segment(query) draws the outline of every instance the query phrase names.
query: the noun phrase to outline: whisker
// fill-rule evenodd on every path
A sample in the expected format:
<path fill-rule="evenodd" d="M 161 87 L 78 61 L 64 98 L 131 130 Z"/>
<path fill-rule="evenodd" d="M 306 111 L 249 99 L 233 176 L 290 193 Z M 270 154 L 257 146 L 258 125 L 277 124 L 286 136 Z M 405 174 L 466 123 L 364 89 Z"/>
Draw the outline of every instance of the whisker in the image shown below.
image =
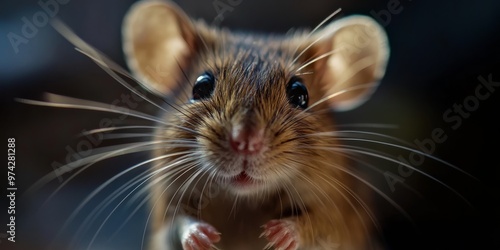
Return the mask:
<path fill-rule="evenodd" d="M 334 87 L 339 87 L 343 85 L 350 79 L 358 73 L 363 70 L 374 64 L 376 61 L 374 57 L 372 56 L 367 56 L 358 60 L 349 66 L 351 70 L 350 69 L 349 74 L 341 74 L 341 78 L 338 79 L 338 83 Z M 377 83 L 379 82 L 374 82 Z"/>
<path fill-rule="evenodd" d="M 363 84 L 347 88 L 344 89 L 336 92 L 325 97 L 317 101 L 302 111 L 302 113 L 304 113 L 308 111 L 318 105 L 330 99 L 348 92 L 351 91 L 353 91 L 365 88 L 371 88 L 372 86 L 377 84 L 376 82 L 372 82 L 372 83 Z"/>
<path fill-rule="evenodd" d="M 317 190 L 320 191 L 324 198 L 329 201 L 332 206 L 339 211 L 340 211 L 339 207 L 337 205 L 329 195 L 309 178 L 303 174 L 301 174 L 297 175 L 306 181 L 313 187 Z M 343 197 L 349 204 L 354 209 L 356 208 L 355 207 L 349 199 L 335 186 L 331 183 L 327 181 L 326 181 L 329 185 Z M 292 159 L 288 159 L 291 161 L 309 168 L 313 171 L 315 170 L 315 167 L 310 164 L 309 163 L 296 161 Z M 315 192 L 312 192 L 315 196 L 318 201 L 324 206 L 322 207 L 331 207 L 327 205 L 326 205 L 321 198 L 316 195 Z M 331 176 L 330 180 L 334 180 L 333 181 L 338 184 L 342 183 L 336 178 L 332 176 Z M 346 223 L 345 222 L 341 224 L 348 233 L 348 228 Z M 360 216 L 358 211 L 355 212 Z M 317 172 L 321 173 L 321 170 Z M 319 177 L 322 179 L 324 178 Z"/>
<path fill-rule="evenodd" d="M 372 123 L 371 123 L 352 123 L 348 124 L 338 124 L 337 127 L 349 127 L 368 128 L 389 129 L 399 129 L 399 125 L 393 124 Z"/>
<path fill-rule="evenodd" d="M 94 129 L 87 131 L 82 132 L 79 136 L 83 136 L 101 133 L 104 133 L 113 131 L 117 130 L 136 129 L 155 129 L 158 127 L 154 126 L 116 126 L 112 127 L 108 127 L 96 129 Z"/>
<path fill-rule="evenodd" d="M 192 188 L 187 200 L 190 200 L 194 190 L 196 189 L 197 191 L 197 186 L 198 184 L 201 180 L 205 174 L 209 174 L 210 173 L 209 171 L 210 169 L 206 171 L 199 170 L 201 171 L 197 171 L 196 175 L 191 179 L 193 179 L 186 187 L 184 191 L 186 191 L 189 189 L 190 185 Z M 201 203 L 201 199 L 203 195 L 202 191 L 200 194 L 200 205 Z M 198 178 L 197 179 L 195 183 L 194 181 L 200 173 L 202 175 Z M 192 182 L 194 182 L 193 186 L 192 184 L 191 186 Z M 196 209 L 199 210 L 199 207 Z"/>
<path fill-rule="evenodd" d="M 197 146 L 202 147 L 194 140 L 177 140 L 167 139 L 172 137 L 150 133 L 116 133 L 114 134 L 109 134 L 103 135 L 102 139 L 123 139 L 140 137 L 150 139 L 153 137 L 156 139 L 164 139 L 169 142 L 179 147 L 184 147 L 184 146 L 188 147 L 193 148 Z"/>
<path fill-rule="evenodd" d="M 135 94 L 148 102 L 161 110 L 166 110 L 151 100 L 140 93 L 128 84 L 120 77 L 114 73 L 115 71 L 137 82 L 140 82 L 125 70 L 108 58 L 101 52 L 96 49 L 84 41 L 78 36 L 68 27 L 64 23 L 58 19 L 53 19 L 51 24 L 59 33 L 76 47 L 78 51 L 87 56 L 99 65 L 102 69 L 116 80 L 123 86 L 130 90 Z"/>
<path fill-rule="evenodd" d="M 352 64 L 350 67 L 352 70 L 347 74 L 342 74 L 342 78 L 339 79 L 335 86 L 336 88 L 344 84 L 351 78 L 362 70 L 374 64 L 375 61 L 371 57 L 367 56 L 367 57 L 362 58 Z M 311 105 L 307 108 L 302 111 L 305 112 L 315 106 L 321 103 L 338 95 L 344 94 L 349 91 L 366 88 L 373 87 L 378 85 L 378 81 L 374 81 L 369 83 L 363 84 L 359 84 L 355 86 L 349 88 L 345 88 L 327 96 L 323 98 Z"/>
<path fill-rule="evenodd" d="M 281 195 L 279 191 L 279 188 L 277 187 L 276 186 L 275 191 L 277 194 L 279 199 L 280 209 L 280 220 L 283 216 L 283 203 Z M 294 214 L 293 211 L 293 205 L 292 208 L 292 214 Z"/>
<path fill-rule="evenodd" d="M 131 194 L 135 189 L 139 187 L 145 182 L 150 179 L 147 177 L 151 175 L 146 171 L 136 176 L 122 185 L 100 202 L 91 212 L 81 224 L 75 234 L 74 238 L 76 239 L 81 232 L 86 231 L 89 226 L 93 223 L 104 210 L 108 206 L 116 199 L 130 188 L 134 187 L 134 185 L 138 185 L 128 194 Z M 115 231 L 115 235 L 118 233 L 119 229 Z M 165 163 L 164 160 L 160 165 Z M 136 184 L 139 183 L 139 185 Z"/>
<path fill-rule="evenodd" d="M 356 194 L 356 192 L 347 186 L 337 179 L 325 174 L 320 172 L 324 176 L 323 180 L 324 180 L 328 183 L 344 198 L 353 209 L 356 213 L 364 227 L 365 230 L 368 234 L 368 228 L 364 222 L 363 218 L 356 207 L 347 196 L 336 187 L 327 181 L 329 180 L 335 182 L 338 186 L 348 193 L 361 207 L 366 214 L 372 222 L 375 227 L 376 227 L 377 231 L 381 232 L 380 226 L 378 222 L 374 216 L 373 213 L 366 203 L 362 200 L 360 196 Z M 340 165 L 336 164 L 338 168 L 342 168 Z"/>
<path fill-rule="evenodd" d="M 193 164 L 187 165 L 184 166 L 184 169 L 182 169 L 182 173 L 173 180 L 171 182 L 163 191 L 160 195 L 160 197 L 167 191 L 170 186 L 177 182 L 178 179 L 182 177 L 182 176 L 198 166 L 199 164 L 197 159 Z M 172 196 L 167 206 L 163 219 L 164 220 L 170 206 L 180 188 L 181 188 L 182 184 L 181 185 Z M 161 180 L 169 176 L 169 174 L 167 173 L 158 178 Z M 153 208 L 155 207 L 158 200 L 157 200 L 154 205 Z M 187 180 L 183 182 L 184 184 Z"/>
<path fill-rule="evenodd" d="M 174 155 L 180 155 L 184 153 L 174 153 L 174 154 L 159 156 L 139 163 L 129 168 L 128 168 L 109 179 L 98 187 L 87 196 L 71 214 L 65 222 L 56 237 L 56 239 L 60 237 L 61 234 L 69 225 L 88 202 L 106 187 L 113 182 L 124 175 L 135 169 L 151 162 L 152 162 L 170 157 Z"/>
<path fill-rule="evenodd" d="M 314 74 L 314 72 L 313 71 L 310 71 L 306 72 L 300 72 L 295 74 L 295 76 L 308 75 Z"/>
<path fill-rule="evenodd" d="M 133 93 L 149 103 L 156 107 L 160 110 L 167 112 L 167 110 L 162 107 L 154 102 L 149 98 L 145 96 L 127 83 L 125 80 L 115 73 L 117 67 L 116 63 L 114 69 L 110 69 L 109 63 L 113 62 L 106 58 L 102 53 L 98 52 L 94 52 L 99 58 L 95 57 L 84 51 L 78 48 L 75 49 L 91 59 L 109 75 L 119 83 Z M 140 81 L 136 79 L 131 75 L 124 70 L 119 68 L 118 72 L 123 75 L 133 80 L 138 83 L 140 83 Z M 105 62 L 101 59 L 104 57 L 107 62 Z M 164 102 L 168 104 L 165 100 Z"/>
<path fill-rule="evenodd" d="M 377 172 L 382 175 L 384 175 L 384 172 L 372 164 L 369 163 L 360 159 L 359 156 L 352 153 L 348 153 L 336 152 L 335 153 L 343 156 L 361 164 L 368 167 L 370 169 Z M 401 186 L 402 185 L 406 188 L 411 191 L 422 199 L 425 197 L 419 192 L 418 191 L 407 184 L 403 182 L 401 182 Z"/>
<path fill-rule="evenodd" d="M 101 52 L 90 45 L 84 41 L 79 37 L 61 21 L 58 19 L 54 19 L 51 24 L 59 33 L 74 45 L 76 46 L 76 50 L 85 55 L 91 59 L 107 73 L 111 76 L 123 86 L 144 100 L 161 110 L 168 112 L 164 108 L 157 104 L 149 98 L 144 95 L 131 86 L 122 78 L 114 73 L 116 72 L 136 82 L 141 84 L 141 82 L 129 73 L 107 57 Z M 180 113 L 187 117 L 189 117 L 181 109 L 161 98 L 160 101 L 166 104 Z M 154 92 L 155 95 L 162 96 L 158 93 Z M 153 90 L 145 88 L 151 92 Z"/>
<path fill-rule="evenodd" d="M 308 212 L 307 211 L 307 207 L 305 204 L 305 203 L 300 194 L 294 186 L 295 185 L 289 185 L 295 192 L 297 195 L 298 200 L 299 198 L 300 203 L 297 204 L 301 207 L 302 207 L 302 209 L 307 216 L 307 220 L 310 226 L 311 232 L 310 231 L 311 236 L 315 236 L 313 224 Z"/>
<path fill-rule="evenodd" d="M 105 112 L 121 114 L 128 115 L 166 125 L 169 125 L 164 122 L 153 116 L 143 113 L 135 111 L 131 111 L 127 112 L 121 110 L 108 108 L 109 104 L 102 103 L 80 99 L 63 96 L 49 93 L 46 93 L 49 98 L 53 97 L 62 98 L 71 102 L 77 102 L 81 104 L 63 103 L 58 103 L 17 98 L 15 99 L 19 102 L 32 105 L 52 107 L 60 108 L 79 109 Z"/>
<path fill-rule="evenodd" d="M 133 143 L 122 145 L 118 145 L 104 148 L 104 153 L 98 153 L 58 167 L 59 168 L 49 173 L 41 178 L 30 187 L 26 192 L 28 194 L 34 192 L 42 187 L 60 176 L 86 164 L 87 166 L 81 167 L 79 171 L 71 176 L 62 183 L 52 194 L 47 200 L 46 203 L 68 182 L 93 164 L 102 160 L 108 159 L 112 157 L 133 153 L 138 152 L 147 151 L 159 146 L 157 144 L 168 142 L 169 141 L 151 141 L 147 142 Z"/>
<path fill-rule="evenodd" d="M 349 148 L 345 146 L 343 147 L 315 147 L 313 148 L 332 151 L 333 150 L 352 152 L 366 155 L 385 160 L 407 167 L 421 174 L 445 187 L 459 197 L 470 206 L 472 207 L 472 204 L 463 196 L 457 191 L 442 181 L 423 171 L 408 164 L 404 162 L 399 161 L 390 157 L 384 156 L 366 151 L 364 150 Z"/>
<path fill-rule="evenodd" d="M 357 130 L 338 130 L 334 131 L 329 131 L 313 133 L 303 136 L 304 137 L 308 137 L 327 136 L 335 138 L 350 138 L 345 135 L 349 135 L 353 136 L 356 135 L 360 136 L 362 135 L 378 137 L 380 138 L 389 139 L 402 144 L 405 145 L 410 146 L 412 145 L 408 142 L 393 136 L 388 135 L 381 133 L 367 131 Z"/>
<path fill-rule="evenodd" d="M 450 163 L 432 155 L 419 150 L 404 146 L 382 141 L 374 140 L 359 138 L 354 138 L 338 137 L 334 135 L 336 139 L 340 140 L 349 141 L 358 141 L 371 143 L 383 145 L 392 147 L 405 150 L 419 154 L 423 156 L 428 157 L 438 162 L 448 166 L 457 171 L 477 181 L 480 181 L 470 174 L 456 166 Z M 343 131 L 346 132 L 364 133 L 367 134 L 381 136 L 392 139 L 396 140 L 399 142 L 404 142 L 405 144 L 409 144 L 395 137 L 389 136 L 382 134 L 369 132 L 357 131 Z M 317 133 L 313 135 L 322 135 L 320 136 L 332 135 L 327 132 L 325 133 Z"/>
<path fill-rule="evenodd" d="M 201 214 L 202 200 L 204 196 L 203 194 L 208 183 L 210 183 L 210 184 L 217 172 L 214 166 L 210 166 L 208 170 L 207 169 L 207 173 L 210 173 L 204 184 L 202 188 L 198 205 L 198 218 L 201 218 Z M 212 198 L 211 196 L 210 198 Z M 209 188 L 210 190 L 210 187 Z"/>
<path fill-rule="evenodd" d="M 135 207 L 133 211 L 129 212 L 129 214 L 121 224 L 115 231 L 108 239 L 108 242 L 112 241 L 125 226 L 139 210 L 139 209 L 145 205 L 149 198 L 149 194 L 137 205 Z M 129 197 L 127 205 L 125 206 L 130 207 L 131 199 Z M 123 186 L 116 190 L 126 189 L 124 188 L 128 188 L 127 189 L 130 187 L 127 187 L 123 185 Z M 136 185 L 139 180 L 138 180 L 129 186 Z M 110 204 L 107 204 L 103 206 L 103 208 L 108 206 Z M 134 180 L 138 178 L 139 177 L 134 177 Z M 94 222 L 89 222 L 90 225 Z M 101 214 L 102 211 L 97 212 Z M 141 183 L 137 185 L 142 185 L 142 183 Z"/>
<path fill-rule="evenodd" d="M 99 228 L 97 230 L 89 244 L 87 249 L 90 249 L 97 236 L 101 230 L 102 228 L 108 220 L 116 210 L 132 193 L 144 183 L 154 176 L 154 172 L 153 174 L 149 174 L 149 177 L 142 181 L 142 183 L 137 186 L 118 203 L 104 220 L 101 224 Z M 168 166 L 171 168 L 173 165 Z M 177 160 L 175 163 L 179 163 Z"/>
<path fill-rule="evenodd" d="M 140 137 L 141 138 L 148 139 L 156 136 L 158 136 L 152 133 L 117 133 L 115 134 L 109 134 L 103 135 L 103 139 L 123 139 Z M 163 136 L 162 136 L 159 138 L 168 138 Z"/>
<path fill-rule="evenodd" d="M 86 103 L 87 105 L 76 104 L 66 103 L 57 103 L 40 101 L 17 98 L 15 99 L 19 102 L 33 105 L 63 108 L 78 109 L 98 111 L 122 114 L 147 120 L 162 124 L 167 126 L 172 127 L 200 136 L 205 137 L 205 136 L 194 130 L 172 123 L 168 123 L 159 119 L 154 116 L 135 111 L 128 110 L 129 112 L 107 108 L 109 105 L 102 103 L 64 96 L 48 93 L 46 94 L 50 97 L 55 97 L 61 99 L 61 98 L 69 102 L 75 102 Z"/>
<path fill-rule="evenodd" d="M 192 183 L 197 179 L 198 175 L 208 173 L 201 168 L 195 169 L 195 172 L 190 175 L 180 186 L 178 190 L 183 189 L 178 202 L 174 210 L 173 219 L 176 215 L 179 210 L 179 206 L 187 190 L 191 187 L 194 189 L 196 187 L 191 186 Z M 193 166 L 193 168 L 195 168 L 202 165 L 199 163 Z M 197 182 L 202 178 L 198 178 Z M 174 196 L 175 198 L 175 193 Z M 167 208 L 168 210 L 168 205 Z"/>
<path fill-rule="evenodd" d="M 234 200 L 230 211 L 228 215 L 227 220 L 228 220 L 228 222 L 231 217 L 232 214 L 234 219 L 236 216 L 236 209 L 240 196 L 238 195 L 237 194 L 234 198 Z"/>
<path fill-rule="evenodd" d="M 184 155 L 179 158 L 174 162 L 171 163 L 171 164 L 156 170 L 149 174 L 148 175 L 148 180 L 152 178 L 156 174 L 165 170 L 169 168 L 177 167 L 181 165 L 182 164 L 189 164 L 189 160 L 190 162 L 193 154 L 194 153 L 191 153 Z M 147 197 L 141 202 L 140 206 L 145 205 L 143 204 L 149 200 L 149 198 Z M 147 225 L 149 221 L 149 218 L 153 209 L 151 209 L 151 211 L 145 224 Z M 141 245 L 144 246 L 144 231 Z M 148 190 L 151 188 L 146 186 L 142 189 L 144 190 Z M 135 213 L 137 211 L 139 207 L 134 210 Z M 173 155 L 168 155 L 166 156 L 170 157 Z M 153 193 L 149 193 L 150 196 Z M 146 230 L 146 229 L 147 228 L 143 229 Z M 178 171 L 173 171 L 176 172 Z"/>
<path fill-rule="evenodd" d="M 297 69 L 295 71 L 296 73 L 308 66 L 322 59 L 338 52 L 342 50 L 342 48 L 337 48 L 323 54 L 312 59 L 308 61 L 302 65 Z M 317 39 L 319 40 L 321 37 Z"/>
<path fill-rule="evenodd" d="M 347 169 L 342 167 L 337 164 L 333 164 L 326 162 L 323 163 L 327 164 L 335 168 L 336 169 L 341 171 L 355 178 L 374 191 L 378 194 L 393 206 L 404 216 L 411 222 L 415 225 L 411 217 L 405 210 L 386 194 L 374 185 L 361 177 L 357 174 Z M 333 152 L 337 152 L 340 150 L 333 150 Z M 347 152 L 348 154 L 353 152 Z"/>
<path fill-rule="evenodd" d="M 304 41 L 305 41 L 320 28 L 328 21 L 334 17 L 336 15 L 342 11 L 342 9 L 340 8 L 338 9 L 328 16 L 321 22 L 307 35 L 306 35 L 305 39 L 301 41 L 293 53 L 294 55 L 301 46 L 302 46 Z M 318 39 L 314 41 L 301 51 L 293 60 L 291 64 L 292 65 L 310 48 L 316 43 L 324 37 L 326 35 L 323 35 L 318 38 Z"/>
<path fill-rule="evenodd" d="M 168 169 L 168 172 L 163 174 L 163 175 L 152 180 L 140 190 L 133 196 L 131 197 L 128 205 L 129 205 L 137 200 L 142 196 L 147 195 L 147 196 L 151 196 L 150 189 L 156 185 L 160 185 L 159 183 L 163 181 L 163 184 L 167 182 L 173 177 L 177 175 L 179 172 L 183 171 L 183 167 L 178 167 L 182 164 L 191 164 L 192 160 L 191 158 L 195 155 L 194 153 L 190 153 L 177 159 L 176 160 L 176 166 L 175 164 L 176 169 Z M 163 167 L 153 172 L 153 175 L 157 175 L 165 170 Z"/>
<path fill-rule="evenodd" d="M 197 161 L 195 156 L 197 154 L 193 152 L 187 155 L 186 159 L 178 160 L 176 161 L 176 165 L 184 164 L 183 167 L 178 169 L 174 171 L 170 171 L 159 176 L 155 180 L 151 182 L 146 186 L 139 192 L 137 192 L 137 196 L 143 193 L 147 193 L 154 185 L 156 185 L 163 180 L 163 184 L 166 184 L 169 179 L 176 177 L 167 185 L 159 196 L 162 197 L 167 190 L 174 184 L 178 181 L 177 180 L 192 169 L 196 167 Z M 161 199 L 157 199 L 153 205 L 150 212 L 148 216 L 147 223 L 148 223 L 151 215 L 159 200 Z M 155 172 L 156 175 L 167 168 L 162 168 Z M 169 205 L 175 198 L 175 195 L 171 197 Z M 169 208 L 165 209 L 165 213 L 167 213 Z M 143 233 L 143 237 L 145 236 Z"/>

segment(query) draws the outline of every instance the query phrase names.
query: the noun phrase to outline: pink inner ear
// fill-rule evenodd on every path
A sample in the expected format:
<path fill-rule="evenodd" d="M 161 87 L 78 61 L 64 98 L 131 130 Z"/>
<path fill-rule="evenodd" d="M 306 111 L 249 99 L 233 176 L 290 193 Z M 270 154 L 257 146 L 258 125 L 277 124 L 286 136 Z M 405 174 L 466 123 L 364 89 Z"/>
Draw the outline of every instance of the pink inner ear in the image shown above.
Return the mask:
<path fill-rule="evenodd" d="M 327 53 L 331 53 L 326 60 L 317 60 L 315 68 L 319 70 L 322 77 L 319 83 L 324 92 L 322 98 L 329 96 L 332 97 L 326 102 L 338 111 L 344 111 L 352 109 L 363 103 L 369 98 L 376 88 L 380 79 L 383 75 L 389 55 L 387 43 L 387 38 L 384 31 L 375 21 L 368 17 L 362 16 L 353 16 L 341 19 L 332 23 L 318 33 L 326 38 L 316 45 L 318 51 L 321 51 L 319 56 L 323 55 Z M 338 51 L 333 54 L 332 49 Z"/>
<path fill-rule="evenodd" d="M 335 85 L 330 92 L 330 94 L 336 93 L 339 94 L 330 100 L 334 108 L 338 111 L 346 111 L 355 108 L 365 102 L 374 92 L 378 85 L 379 78 L 374 76 L 375 64 L 373 57 L 367 56 L 369 57 L 364 57 L 350 64 L 345 63 L 338 57 L 331 58 L 328 63 L 330 68 L 334 69 L 334 75 L 339 76 L 334 79 Z"/>
<path fill-rule="evenodd" d="M 189 43 L 194 41 L 187 41 L 194 38 L 194 30 L 189 19 L 175 4 L 167 2 L 146 1 L 142 1 L 135 4 L 128 13 L 125 20 L 123 29 L 124 41 L 124 48 L 129 67 L 133 72 L 141 81 L 146 88 L 157 94 L 162 95 L 169 93 L 177 87 L 178 81 L 182 74 L 179 69 L 186 67 L 187 61 L 191 55 Z"/>

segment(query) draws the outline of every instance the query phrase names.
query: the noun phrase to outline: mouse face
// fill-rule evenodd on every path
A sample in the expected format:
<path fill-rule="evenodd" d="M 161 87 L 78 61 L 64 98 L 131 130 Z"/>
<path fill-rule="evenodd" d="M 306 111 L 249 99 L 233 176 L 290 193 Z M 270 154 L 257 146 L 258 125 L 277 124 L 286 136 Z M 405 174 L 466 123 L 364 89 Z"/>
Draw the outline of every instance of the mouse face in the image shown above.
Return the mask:
<path fill-rule="evenodd" d="M 292 55 L 292 46 L 284 40 L 267 41 L 276 46 L 269 48 L 264 47 L 265 41 L 232 36 L 217 44 L 215 50 L 227 50 L 232 56 L 222 57 L 218 60 L 207 55 L 200 60 L 198 69 L 193 72 L 204 72 L 199 75 L 195 73 L 189 88 L 185 92 L 192 92 L 190 100 L 185 100 L 182 106 L 191 116 L 186 117 L 179 125 L 195 132 L 182 139 L 195 142 L 199 147 L 195 154 L 201 168 L 213 179 L 238 194 L 250 194 L 274 190 L 280 187 L 280 183 L 290 183 L 307 163 L 302 159 L 315 153 L 297 150 L 315 142 L 306 135 L 320 131 L 322 122 L 318 121 L 318 116 L 305 111 L 310 101 L 308 88 L 310 84 L 302 79 L 296 70 L 299 65 L 292 62 L 293 57 L 282 57 L 283 54 Z"/>
<path fill-rule="evenodd" d="M 286 36 L 261 36 L 253 34 L 235 34 L 228 31 L 206 26 L 203 22 L 192 22 L 176 5 L 153 2 L 140 4 L 128 15 L 124 27 L 124 46 L 130 68 L 152 92 L 175 99 L 176 106 L 163 115 L 164 120 L 173 125 L 161 126 L 156 133 L 163 138 L 169 138 L 169 143 L 156 154 L 163 155 L 176 151 L 182 153 L 179 159 L 183 159 L 187 154 L 191 157 L 189 168 L 194 178 L 205 178 L 227 186 L 229 190 L 240 195 L 275 191 L 285 184 L 292 185 L 297 178 L 307 176 L 322 164 L 313 164 L 311 158 L 322 162 L 322 155 L 316 149 L 322 146 L 335 147 L 335 142 L 331 137 L 321 138 L 318 133 L 335 131 L 330 109 L 345 110 L 360 104 L 372 93 L 384 70 L 388 54 L 385 35 L 371 19 L 356 16 L 337 21 L 315 33 L 301 32 Z"/>
<path fill-rule="evenodd" d="M 356 175 L 346 177 L 342 154 L 335 150 L 342 147 L 335 139 L 335 119 L 331 112 L 347 110 L 362 104 L 375 89 L 384 72 L 388 57 L 387 40 L 383 31 L 374 21 L 366 17 L 354 16 L 335 21 L 327 26 L 287 35 L 260 35 L 249 33 L 236 33 L 192 21 L 173 3 L 154 1 L 139 1 L 128 13 L 123 27 L 124 47 L 128 65 L 135 77 L 131 77 L 153 93 L 164 98 L 165 105 L 161 107 L 154 101 L 138 92 L 133 92 L 160 110 L 157 116 L 132 111 L 133 116 L 156 122 L 154 135 L 150 141 L 123 148 L 103 157 L 113 157 L 114 153 L 126 151 L 137 152 L 153 150 L 152 158 L 137 164 L 107 181 L 88 197 L 94 197 L 100 189 L 127 172 L 151 162 L 152 171 L 129 181 L 141 182 L 137 187 L 150 180 L 147 197 L 151 206 L 151 249 L 211 249 L 215 244 L 223 249 L 332 249 L 342 245 L 347 249 L 364 249 L 371 244 L 367 224 L 370 212 L 354 190 L 356 186 L 350 182 Z M 109 65 L 91 47 L 84 44 L 63 26 L 55 24 L 68 39 L 84 48 L 85 53 L 101 65 Z M 89 110 L 106 111 L 127 115 L 127 112 L 108 108 L 93 102 L 80 101 L 73 105 L 63 105 L 64 100 L 53 106 L 79 108 L 89 103 Z M 229 195 L 205 195 L 214 183 Z M 138 127 L 144 128 L 152 126 L 123 126 L 110 129 Z M 238 197 L 253 197 L 243 201 L 238 204 Z M 117 73 L 130 76 L 118 68 Z M 132 91 L 120 78 L 115 78 Z M 86 167 L 95 163 L 89 156 L 90 163 Z M 36 100 L 26 103 L 39 104 Z M 62 97 L 55 95 L 51 99 Z"/>

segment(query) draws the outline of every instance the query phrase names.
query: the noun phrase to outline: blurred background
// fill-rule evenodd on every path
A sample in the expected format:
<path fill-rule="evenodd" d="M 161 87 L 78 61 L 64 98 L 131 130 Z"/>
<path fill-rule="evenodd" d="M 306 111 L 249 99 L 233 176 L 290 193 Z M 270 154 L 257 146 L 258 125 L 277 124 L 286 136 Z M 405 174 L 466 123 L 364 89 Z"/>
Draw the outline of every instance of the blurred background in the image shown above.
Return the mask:
<path fill-rule="evenodd" d="M 426 141 L 439 131 L 444 133 L 443 141 L 436 144 L 430 154 L 454 165 L 473 176 L 473 178 L 429 157 L 415 167 L 431 176 L 405 172 L 393 163 L 369 158 L 385 175 L 373 172 L 373 182 L 407 213 L 407 217 L 383 198 L 375 197 L 378 222 L 381 226 L 379 237 L 388 249 L 500 249 L 500 174 L 498 157 L 500 134 L 499 111 L 500 87 L 491 82 L 500 82 L 500 3 L 496 1 L 442 1 L 380 0 L 366 1 L 318 0 L 304 1 L 224 0 L 208 1 L 178 0 L 177 2 L 190 16 L 233 29 L 260 32 L 284 33 L 294 27 L 314 27 L 338 8 L 342 8 L 341 16 L 362 14 L 374 17 L 388 32 L 391 54 L 386 76 L 372 99 L 354 111 L 336 114 L 341 124 L 390 124 L 391 128 L 356 128 L 389 135 L 411 143 Z M 94 145 L 92 139 L 77 137 L 81 132 L 99 128 L 103 119 L 119 120 L 119 114 L 35 106 L 16 102 L 15 98 L 42 100 L 45 92 L 107 103 L 111 103 L 130 93 L 88 58 L 78 52 L 46 22 L 53 17 L 61 19 L 81 37 L 120 65 L 125 66 L 121 45 L 121 23 L 125 13 L 134 1 L 126 0 L 60 0 L 22 1 L 2 1 L 0 9 L 0 66 L 1 138 L 7 145 L 7 138 L 16 138 L 16 244 L 7 241 L 7 169 L 2 170 L 0 218 L 0 249 L 141 249 L 143 236 L 148 234 L 145 225 L 149 210 L 141 205 L 144 195 L 132 200 L 125 197 L 136 185 L 121 193 L 114 192 L 145 170 L 132 171 L 117 180 L 80 208 L 81 202 L 100 185 L 128 167 L 147 158 L 145 152 L 107 160 L 94 165 L 74 178 L 69 177 L 77 171 L 63 175 L 32 193 L 25 193 L 35 182 L 59 166 L 75 160 L 70 155 L 78 150 L 98 152 L 98 147 L 109 147 L 129 140 L 105 140 Z M 365 144 L 375 150 L 383 151 L 399 159 L 410 161 L 410 152 L 386 146 Z M 154 114 L 151 104 L 139 103 L 137 110 Z M 151 124 L 128 117 L 122 124 Z M 229 7 L 219 18 L 216 6 Z M 54 194 L 54 190 L 66 181 L 64 187 Z M 116 199 L 106 199 L 110 194 L 116 194 Z M 480 87 L 485 82 L 490 82 L 489 87 Z"/>

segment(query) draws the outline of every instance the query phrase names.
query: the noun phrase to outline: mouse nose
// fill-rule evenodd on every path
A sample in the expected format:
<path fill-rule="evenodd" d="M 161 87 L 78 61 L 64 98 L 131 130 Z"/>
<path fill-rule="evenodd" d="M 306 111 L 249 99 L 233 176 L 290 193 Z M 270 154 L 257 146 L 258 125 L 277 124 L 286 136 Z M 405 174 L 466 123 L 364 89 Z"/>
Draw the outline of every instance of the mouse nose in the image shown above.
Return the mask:
<path fill-rule="evenodd" d="M 264 144 L 264 129 L 257 129 L 252 127 L 246 126 L 235 126 L 232 130 L 230 137 L 230 144 L 232 149 L 236 152 L 242 154 L 249 155 L 256 154 L 262 151 Z"/>

